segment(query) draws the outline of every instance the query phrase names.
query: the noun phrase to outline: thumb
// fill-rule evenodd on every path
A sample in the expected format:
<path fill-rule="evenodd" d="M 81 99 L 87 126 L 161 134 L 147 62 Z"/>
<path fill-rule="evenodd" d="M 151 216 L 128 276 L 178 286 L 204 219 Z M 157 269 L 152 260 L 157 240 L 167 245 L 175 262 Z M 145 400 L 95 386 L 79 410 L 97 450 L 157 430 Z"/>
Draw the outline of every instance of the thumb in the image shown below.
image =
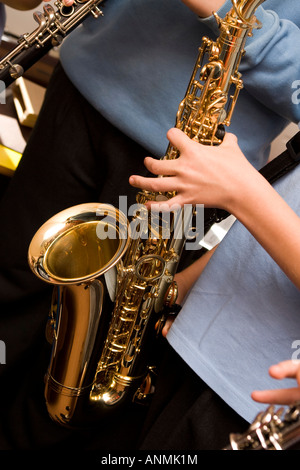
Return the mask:
<path fill-rule="evenodd" d="M 238 140 L 236 136 L 234 134 L 226 132 L 223 140 L 222 145 L 228 145 L 237 144 Z"/>
<path fill-rule="evenodd" d="M 167 133 L 167 137 L 171 145 L 175 147 L 181 152 L 183 151 L 186 145 L 187 144 L 191 142 L 191 139 L 181 130 L 177 128 L 171 128 Z"/>

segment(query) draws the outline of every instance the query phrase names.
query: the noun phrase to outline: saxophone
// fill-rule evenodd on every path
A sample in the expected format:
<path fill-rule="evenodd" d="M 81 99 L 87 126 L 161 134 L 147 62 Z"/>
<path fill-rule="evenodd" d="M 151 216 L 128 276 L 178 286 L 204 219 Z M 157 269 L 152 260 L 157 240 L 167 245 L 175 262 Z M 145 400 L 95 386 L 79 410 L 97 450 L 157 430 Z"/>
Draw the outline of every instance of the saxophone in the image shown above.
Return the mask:
<path fill-rule="evenodd" d="M 33 64 L 39 60 L 54 47 L 59 46 L 67 35 L 71 32 L 89 16 L 92 15 L 96 18 L 103 15 L 99 5 L 105 0 L 75 0 L 73 5 L 69 7 L 65 6 L 61 0 L 55 1 L 56 10 L 49 4 L 43 5 L 43 13 L 38 11 L 33 14 L 33 18 L 39 24 L 33 32 L 24 34 L 19 38 L 17 46 L 7 54 L 0 60 L 0 79 L 7 87 L 15 80 L 23 75 Z"/>
<path fill-rule="evenodd" d="M 276 410 L 274 406 L 269 406 L 266 410 L 259 413 L 254 420 L 247 431 L 242 434 L 230 434 L 230 444 L 223 450 L 285 450 L 290 449 L 300 442 L 300 403 L 296 402 L 287 409 L 281 408 Z"/>
<path fill-rule="evenodd" d="M 104 204 L 84 204 L 62 211 L 43 225 L 34 236 L 29 248 L 29 263 L 34 273 L 48 283 L 54 284 L 53 299 L 47 329 L 52 345 L 51 361 L 45 379 L 45 395 L 48 412 L 53 420 L 65 426 L 75 426 L 95 421 L 129 402 L 146 403 L 153 392 L 153 380 L 155 373 L 152 354 L 165 306 L 172 307 L 176 300 L 176 284 L 173 280 L 187 237 L 187 227 L 191 219 L 181 211 L 171 211 L 168 236 L 164 235 L 163 217 L 158 213 L 156 218 L 146 210 L 145 203 L 151 200 L 166 200 L 175 194 L 140 191 L 136 198 L 138 208 L 130 224 L 123 212 Z M 175 125 L 196 141 L 208 145 L 219 145 L 224 135 L 224 127 L 229 125 L 238 94 L 243 85 L 238 68 L 244 52 L 245 40 L 258 25 L 254 12 L 264 0 L 232 0 L 232 7 L 224 19 L 214 14 L 221 33 L 215 42 L 204 36 L 186 93 L 178 108 Z M 179 150 L 169 145 L 164 159 L 178 158 Z"/>

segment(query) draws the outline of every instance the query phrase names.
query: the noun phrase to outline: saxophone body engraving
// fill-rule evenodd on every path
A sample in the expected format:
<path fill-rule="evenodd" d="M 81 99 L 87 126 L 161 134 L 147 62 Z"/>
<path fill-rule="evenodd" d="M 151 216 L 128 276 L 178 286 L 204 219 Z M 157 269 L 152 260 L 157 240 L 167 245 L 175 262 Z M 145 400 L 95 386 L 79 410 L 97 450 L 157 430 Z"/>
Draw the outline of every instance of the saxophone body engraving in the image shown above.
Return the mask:
<path fill-rule="evenodd" d="M 60 45 L 66 36 L 70 33 L 89 16 L 92 15 L 97 18 L 103 14 L 99 7 L 105 0 L 75 0 L 74 4 L 70 7 L 65 7 L 61 0 L 55 2 L 56 10 L 49 4 L 43 5 L 43 13 L 38 11 L 33 14 L 34 20 L 38 23 L 38 27 L 30 34 L 24 34 L 19 38 L 17 46 L 4 57 L 0 61 L 0 79 L 8 86 L 16 79 L 23 75 L 25 71 L 46 54 L 52 48 Z"/>
<path fill-rule="evenodd" d="M 187 228 L 192 218 L 182 211 L 172 211 L 168 224 L 169 236 L 163 236 L 164 221 L 161 214 L 148 213 L 144 205 L 147 201 L 169 199 L 174 193 L 161 194 L 142 191 L 137 194 L 137 211 L 130 224 L 130 235 L 115 266 L 114 286 L 112 298 L 113 307 L 105 318 L 102 306 L 90 308 L 91 300 L 87 293 L 93 285 L 93 298 L 103 299 L 106 289 L 95 268 L 90 275 L 68 280 L 63 267 L 61 275 L 53 275 L 51 266 L 59 259 L 63 266 L 68 260 L 68 265 L 86 263 L 88 252 L 81 252 L 82 260 L 71 258 L 71 252 L 76 253 L 72 247 L 72 217 L 70 228 L 66 231 L 70 236 L 70 257 L 67 261 L 57 248 L 47 255 L 48 247 L 55 243 L 56 235 L 51 237 L 51 242 L 46 241 L 47 223 L 37 233 L 29 250 L 30 266 L 38 276 L 47 281 L 58 285 L 57 290 L 63 289 L 65 300 L 55 301 L 52 310 L 56 310 L 55 319 L 50 319 L 50 323 L 54 325 L 52 355 L 46 379 L 45 395 L 49 414 L 55 420 L 62 424 L 71 426 L 78 422 L 77 415 L 84 421 L 88 421 L 89 409 L 96 420 L 130 401 L 143 401 L 153 393 L 151 378 L 154 372 L 152 364 L 153 341 L 155 342 L 155 326 L 161 321 L 163 308 L 173 296 L 173 281 L 186 239 Z M 238 69 L 247 37 L 257 25 L 254 13 L 263 0 L 233 0 L 233 7 L 224 19 L 216 18 L 221 33 L 216 42 L 204 37 L 185 96 L 179 106 L 175 124 L 191 138 L 206 145 L 219 145 L 222 141 L 223 126 L 228 126 L 242 82 Z M 94 367 L 87 362 L 79 368 L 76 361 L 69 361 L 70 351 L 75 352 L 75 357 L 82 357 L 82 350 L 89 350 L 92 357 L 99 356 L 92 380 L 90 370 Z M 98 333 L 94 332 L 93 338 L 88 342 L 80 327 L 79 321 L 84 321 L 86 331 L 91 330 L 90 325 L 101 330 L 100 338 L 105 338 L 99 349 Z M 164 158 L 173 159 L 179 156 L 178 150 L 169 145 Z M 90 323 L 80 319 L 90 313 L 95 312 Z M 67 229 L 59 229 L 58 240 Z M 81 302 L 81 292 L 85 293 L 86 300 Z M 94 236 L 86 240 L 87 249 Z M 103 322 L 97 319 L 98 314 L 104 318 Z M 118 213 L 116 218 L 124 217 Z M 59 220 L 64 224 L 62 215 Z"/>

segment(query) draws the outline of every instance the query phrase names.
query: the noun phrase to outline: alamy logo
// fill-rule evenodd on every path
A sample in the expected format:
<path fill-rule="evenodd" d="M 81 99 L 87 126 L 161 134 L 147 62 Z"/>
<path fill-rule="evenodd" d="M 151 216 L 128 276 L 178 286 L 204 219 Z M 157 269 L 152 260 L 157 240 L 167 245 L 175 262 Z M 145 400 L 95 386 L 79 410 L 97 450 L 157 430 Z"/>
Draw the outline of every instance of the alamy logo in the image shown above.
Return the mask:
<path fill-rule="evenodd" d="M 294 340 L 292 344 L 292 349 L 296 349 L 295 350 L 292 355 L 292 360 L 295 361 L 299 362 L 300 356 L 300 340 Z"/>
<path fill-rule="evenodd" d="M 6 89 L 5 82 L 1 80 L 0 81 L 0 104 L 6 104 Z"/>
<path fill-rule="evenodd" d="M 172 238 L 175 240 L 186 239 L 185 250 L 196 250 L 201 248 L 200 242 L 204 235 L 204 206 L 199 204 L 194 206 L 187 204 L 183 208 L 177 205 L 174 205 L 163 210 L 156 211 L 155 209 L 147 210 L 143 204 L 133 204 L 127 208 L 127 200 L 126 196 L 119 196 L 119 208 L 122 213 L 127 215 L 131 220 L 127 231 L 123 233 L 119 233 L 115 226 L 111 222 L 111 218 L 108 216 L 107 224 L 103 223 L 107 215 L 105 207 L 97 210 L 97 215 L 103 218 L 96 231 L 99 239 L 115 239 L 118 233 L 120 238 L 128 238 L 128 231 L 132 240 L 142 239 L 157 238 L 168 239 Z M 111 212 L 116 211 L 115 207 L 111 206 Z M 117 216 L 114 220 L 117 221 Z"/>
<path fill-rule="evenodd" d="M 5 341 L 0 341 L 0 364 L 6 364 L 6 346 L 4 342 Z"/>
<path fill-rule="evenodd" d="M 293 104 L 297 104 L 296 105 L 300 104 L 300 80 L 295 80 L 292 84 L 292 89 L 296 89 L 295 90 L 292 95 L 292 100 Z"/>

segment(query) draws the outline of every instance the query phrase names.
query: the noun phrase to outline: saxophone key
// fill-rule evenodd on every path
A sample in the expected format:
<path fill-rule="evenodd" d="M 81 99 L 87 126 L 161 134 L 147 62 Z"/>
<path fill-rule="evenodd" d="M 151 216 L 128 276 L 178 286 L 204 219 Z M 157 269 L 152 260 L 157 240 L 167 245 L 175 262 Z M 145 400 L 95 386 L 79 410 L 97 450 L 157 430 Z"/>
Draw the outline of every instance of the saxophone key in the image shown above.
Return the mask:
<path fill-rule="evenodd" d="M 122 354 L 125 349 L 126 349 L 126 344 L 119 343 L 115 342 L 111 342 L 110 346 L 108 348 L 109 351 L 113 353 Z"/>

